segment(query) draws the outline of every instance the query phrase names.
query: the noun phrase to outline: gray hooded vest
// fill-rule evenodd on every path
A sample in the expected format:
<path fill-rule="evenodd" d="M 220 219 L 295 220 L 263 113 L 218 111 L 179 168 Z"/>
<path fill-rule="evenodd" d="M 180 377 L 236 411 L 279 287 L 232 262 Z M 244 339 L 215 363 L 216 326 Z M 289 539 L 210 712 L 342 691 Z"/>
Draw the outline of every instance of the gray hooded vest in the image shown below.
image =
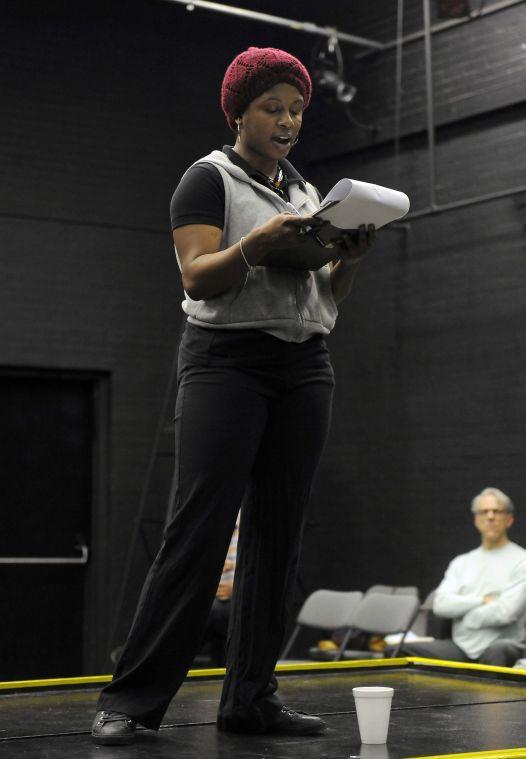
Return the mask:
<path fill-rule="evenodd" d="M 336 322 L 337 310 L 330 284 L 330 269 L 327 265 L 316 272 L 284 268 L 256 266 L 249 270 L 244 282 L 214 297 L 198 301 L 191 300 L 186 293 L 182 306 L 190 322 L 202 327 L 230 329 L 257 328 L 286 341 L 302 342 L 316 333 L 328 334 Z M 225 192 L 225 215 L 221 243 L 221 250 L 230 247 L 273 216 L 286 211 L 308 216 L 320 206 L 314 187 L 306 183 L 306 190 L 295 182 L 289 187 L 290 203 L 250 177 L 240 168 L 231 162 L 223 152 L 216 150 L 195 163 L 212 163 L 217 167 L 223 179 Z"/>

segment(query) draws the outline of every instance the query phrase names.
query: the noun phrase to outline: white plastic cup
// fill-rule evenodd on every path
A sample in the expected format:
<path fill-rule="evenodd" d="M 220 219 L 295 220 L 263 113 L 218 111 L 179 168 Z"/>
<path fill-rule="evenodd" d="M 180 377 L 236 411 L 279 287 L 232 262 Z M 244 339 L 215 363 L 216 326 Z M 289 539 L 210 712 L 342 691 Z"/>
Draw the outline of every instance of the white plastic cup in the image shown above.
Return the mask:
<path fill-rule="evenodd" d="M 359 758 L 362 759 L 389 759 L 389 752 L 388 748 L 386 744 L 361 744 Z"/>
<path fill-rule="evenodd" d="M 361 742 L 365 744 L 382 744 L 386 743 L 388 731 L 391 706 L 394 691 L 392 687 L 374 686 L 354 687 L 353 689 Z"/>

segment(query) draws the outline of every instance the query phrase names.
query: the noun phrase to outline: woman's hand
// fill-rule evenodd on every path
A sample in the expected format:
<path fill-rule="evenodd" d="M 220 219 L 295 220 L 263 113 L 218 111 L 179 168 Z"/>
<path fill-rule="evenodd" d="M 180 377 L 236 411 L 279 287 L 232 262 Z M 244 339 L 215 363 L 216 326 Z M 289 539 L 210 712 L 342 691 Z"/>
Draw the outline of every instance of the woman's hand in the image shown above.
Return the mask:
<path fill-rule="evenodd" d="M 339 260 L 332 265 L 330 277 L 333 296 L 337 304 L 349 295 L 353 282 L 362 259 L 374 242 L 375 236 L 375 226 L 370 224 L 367 231 L 365 225 L 361 225 L 356 233 L 343 233 L 342 237 L 337 241 L 338 247 Z"/>
<path fill-rule="evenodd" d="M 340 238 L 334 241 L 338 246 L 338 252 L 340 261 L 343 266 L 352 265 L 356 264 L 368 251 L 374 243 L 376 234 L 375 226 L 371 224 L 366 229 L 365 225 L 361 225 L 356 233 L 350 233 L 344 232 Z"/>
<path fill-rule="evenodd" d="M 289 213 L 282 213 L 273 217 L 254 231 L 260 239 L 267 253 L 272 250 L 292 248 L 306 243 L 309 238 L 303 231 L 307 226 L 315 230 L 320 228 L 328 223 L 317 217 L 296 215 Z M 247 239 L 251 239 L 249 235 Z"/>

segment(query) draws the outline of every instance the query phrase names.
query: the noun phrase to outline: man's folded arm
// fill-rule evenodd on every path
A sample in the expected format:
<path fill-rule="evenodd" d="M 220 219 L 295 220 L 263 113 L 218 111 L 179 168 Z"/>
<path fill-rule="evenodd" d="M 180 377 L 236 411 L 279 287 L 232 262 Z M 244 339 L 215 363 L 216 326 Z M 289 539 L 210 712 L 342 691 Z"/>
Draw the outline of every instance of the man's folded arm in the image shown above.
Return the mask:
<path fill-rule="evenodd" d="M 467 627 L 473 629 L 479 629 L 483 627 L 495 627 L 506 626 L 518 620 L 526 614 L 526 563 L 521 563 L 520 568 L 515 574 L 515 580 L 507 589 L 503 591 L 492 600 L 470 611 L 464 618 L 464 622 Z"/>
<path fill-rule="evenodd" d="M 463 616 L 467 613 L 483 604 L 483 597 L 473 594 L 465 594 L 461 593 L 462 585 L 462 562 L 457 558 L 452 561 L 449 566 L 442 581 L 436 591 L 433 601 L 433 611 L 438 616 L 446 618 L 455 619 Z"/>

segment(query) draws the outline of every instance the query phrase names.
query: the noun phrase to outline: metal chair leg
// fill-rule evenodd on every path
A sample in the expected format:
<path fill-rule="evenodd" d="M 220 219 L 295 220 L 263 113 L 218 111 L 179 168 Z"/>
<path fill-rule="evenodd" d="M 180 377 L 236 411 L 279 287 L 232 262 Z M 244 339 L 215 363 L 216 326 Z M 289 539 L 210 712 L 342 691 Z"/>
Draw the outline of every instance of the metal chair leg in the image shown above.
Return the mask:
<path fill-rule="evenodd" d="M 289 639 L 281 655 L 280 659 L 286 659 L 289 652 L 292 646 L 295 641 L 301 626 L 297 624 Z"/>

